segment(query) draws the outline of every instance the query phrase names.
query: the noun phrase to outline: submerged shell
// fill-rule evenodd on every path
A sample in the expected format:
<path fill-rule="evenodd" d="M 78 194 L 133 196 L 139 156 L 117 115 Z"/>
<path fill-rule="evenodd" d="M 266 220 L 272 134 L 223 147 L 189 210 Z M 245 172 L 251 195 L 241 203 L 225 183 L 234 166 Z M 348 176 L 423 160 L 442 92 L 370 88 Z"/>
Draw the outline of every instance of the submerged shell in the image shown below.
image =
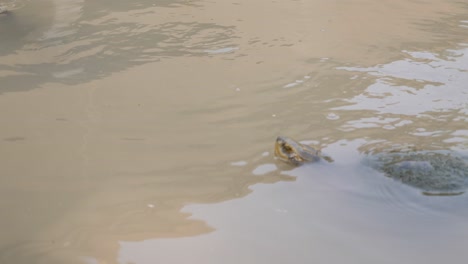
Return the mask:
<path fill-rule="evenodd" d="M 404 183 L 421 189 L 428 194 L 456 194 L 464 191 L 468 186 L 468 163 L 462 158 L 448 154 L 433 152 L 419 152 L 415 153 L 390 153 L 380 154 L 376 156 L 375 168 L 383 172 L 387 176 L 399 180 Z"/>

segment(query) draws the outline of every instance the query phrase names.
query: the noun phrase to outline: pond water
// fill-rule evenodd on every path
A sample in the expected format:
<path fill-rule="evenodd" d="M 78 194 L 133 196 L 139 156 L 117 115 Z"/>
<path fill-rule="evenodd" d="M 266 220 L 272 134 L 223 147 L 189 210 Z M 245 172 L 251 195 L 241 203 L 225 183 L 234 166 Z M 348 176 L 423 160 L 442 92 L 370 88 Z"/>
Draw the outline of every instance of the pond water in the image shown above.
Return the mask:
<path fill-rule="evenodd" d="M 468 194 L 449 196 L 426 196 L 419 190 L 389 178 L 364 163 L 365 156 L 400 147 L 450 152 L 466 159 L 468 155 L 468 3 L 451 0 L 404 1 L 400 0 L 305 1 L 245 0 L 226 1 L 152 0 L 0 0 L 0 5 L 10 10 L 0 15 L 0 263 L 119 263 L 396 263 L 427 263 L 460 262 L 468 259 Z M 288 136 L 319 147 L 334 159 L 334 163 L 321 162 L 294 168 L 273 159 L 273 147 L 277 135 Z"/>

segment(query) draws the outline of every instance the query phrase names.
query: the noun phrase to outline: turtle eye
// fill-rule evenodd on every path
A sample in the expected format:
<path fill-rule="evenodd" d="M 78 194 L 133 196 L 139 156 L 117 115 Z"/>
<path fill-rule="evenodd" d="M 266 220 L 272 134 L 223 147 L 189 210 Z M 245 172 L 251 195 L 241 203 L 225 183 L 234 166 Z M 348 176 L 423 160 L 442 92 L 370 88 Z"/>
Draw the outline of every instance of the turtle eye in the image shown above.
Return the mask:
<path fill-rule="evenodd" d="M 292 152 L 293 151 L 291 147 L 286 145 L 283 146 L 284 151 L 288 152 Z"/>

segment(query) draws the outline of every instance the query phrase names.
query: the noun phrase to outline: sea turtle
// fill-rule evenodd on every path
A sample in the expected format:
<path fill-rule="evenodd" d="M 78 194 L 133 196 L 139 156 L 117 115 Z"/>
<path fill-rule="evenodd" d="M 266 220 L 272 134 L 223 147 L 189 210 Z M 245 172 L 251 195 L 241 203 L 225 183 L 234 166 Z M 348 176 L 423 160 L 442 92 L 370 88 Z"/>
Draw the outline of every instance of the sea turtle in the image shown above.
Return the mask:
<path fill-rule="evenodd" d="M 369 156 L 365 161 L 373 168 L 380 171 L 390 178 L 396 179 L 404 183 L 422 190 L 425 195 L 454 195 L 463 193 L 468 187 L 468 162 L 464 159 L 446 152 L 430 151 L 399 151 L 393 151 Z M 328 157 L 321 155 L 320 151 L 308 146 L 302 144 L 290 138 L 281 136 L 277 138 L 275 146 L 275 155 L 280 159 L 294 165 L 299 165 L 310 162 L 317 161 L 323 158 L 327 160 L 332 160 Z"/>

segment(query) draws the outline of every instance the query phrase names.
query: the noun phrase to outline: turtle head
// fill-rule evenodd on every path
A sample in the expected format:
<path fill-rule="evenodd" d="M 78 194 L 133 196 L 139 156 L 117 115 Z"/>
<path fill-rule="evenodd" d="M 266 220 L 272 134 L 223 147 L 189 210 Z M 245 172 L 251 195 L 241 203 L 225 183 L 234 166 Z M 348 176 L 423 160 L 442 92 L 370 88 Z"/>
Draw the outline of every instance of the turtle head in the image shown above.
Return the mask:
<path fill-rule="evenodd" d="M 275 156 L 280 159 L 294 165 L 299 165 L 309 160 L 303 155 L 303 148 L 301 144 L 289 138 L 281 136 L 278 136 L 276 140 L 275 147 Z"/>

